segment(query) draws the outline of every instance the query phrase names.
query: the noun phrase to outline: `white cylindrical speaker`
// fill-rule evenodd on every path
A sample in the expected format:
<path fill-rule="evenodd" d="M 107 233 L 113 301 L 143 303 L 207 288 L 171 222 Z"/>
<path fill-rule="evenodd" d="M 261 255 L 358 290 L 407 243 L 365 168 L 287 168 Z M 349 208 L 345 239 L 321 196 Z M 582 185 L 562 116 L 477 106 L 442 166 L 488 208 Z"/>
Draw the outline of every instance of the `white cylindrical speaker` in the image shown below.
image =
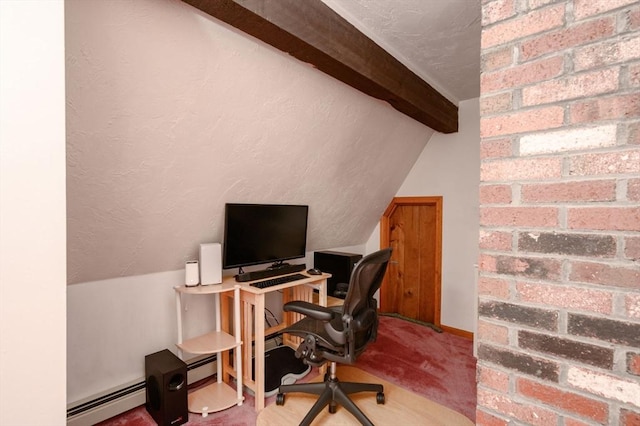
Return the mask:
<path fill-rule="evenodd" d="M 185 286 L 197 286 L 199 283 L 199 269 L 197 260 L 186 261 L 185 268 Z"/>
<path fill-rule="evenodd" d="M 217 284 L 222 283 L 222 260 L 221 243 L 207 243 L 205 244 L 200 244 L 200 276 L 202 285 Z"/>

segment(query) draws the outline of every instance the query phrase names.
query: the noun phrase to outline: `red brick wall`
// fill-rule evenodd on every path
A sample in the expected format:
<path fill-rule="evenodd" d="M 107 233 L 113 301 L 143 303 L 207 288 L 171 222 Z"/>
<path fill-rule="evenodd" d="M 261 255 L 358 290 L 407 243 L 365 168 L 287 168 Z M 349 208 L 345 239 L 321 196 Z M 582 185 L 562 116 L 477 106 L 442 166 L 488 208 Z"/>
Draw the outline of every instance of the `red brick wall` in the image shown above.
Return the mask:
<path fill-rule="evenodd" d="M 640 425 L 640 0 L 482 0 L 481 144 L 479 321 L 478 326 L 478 425 L 532 424 L 539 425 L 583 425 L 587 424 Z"/>

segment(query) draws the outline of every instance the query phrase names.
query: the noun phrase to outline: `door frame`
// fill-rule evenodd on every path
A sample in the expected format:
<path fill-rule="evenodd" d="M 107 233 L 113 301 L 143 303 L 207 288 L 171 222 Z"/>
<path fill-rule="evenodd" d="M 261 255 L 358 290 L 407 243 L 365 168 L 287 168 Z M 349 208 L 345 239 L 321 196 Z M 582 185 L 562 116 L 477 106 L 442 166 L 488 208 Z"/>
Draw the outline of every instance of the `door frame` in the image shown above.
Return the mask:
<path fill-rule="evenodd" d="M 433 296 L 435 301 L 434 312 L 434 326 L 441 327 L 441 302 L 442 268 L 442 222 L 443 200 L 443 196 L 427 196 L 423 197 L 394 197 L 385 211 L 380 221 L 380 248 L 390 247 L 390 241 L 389 237 L 390 231 L 390 218 L 399 206 L 435 206 L 436 212 L 436 243 L 435 258 L 436 270 L 434 276 L 434 292 Z M 386 273 L 381 286 L 380 295 L 380 306 L 384 306 L 388 285 L 388 275 Z"/>

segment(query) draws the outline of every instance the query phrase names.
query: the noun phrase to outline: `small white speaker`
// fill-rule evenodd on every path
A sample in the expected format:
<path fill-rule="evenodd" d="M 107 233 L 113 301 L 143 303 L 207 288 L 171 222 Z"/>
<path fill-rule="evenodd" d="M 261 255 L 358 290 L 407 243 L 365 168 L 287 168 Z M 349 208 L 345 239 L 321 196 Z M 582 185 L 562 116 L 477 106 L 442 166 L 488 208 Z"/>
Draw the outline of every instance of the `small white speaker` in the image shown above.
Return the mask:
<path fill-rule="evenodd" d="M 207 243 L 205 244 L 200 244 L 200 276 L 202 285 L 217 284 L 222 283 L 222 268 L 221 243 Z"/>
<path fill-rule="evenodd" d="M 185 268 L 185 286 L 197 286 L 199 283 L 199 269 L 197 260 L 186 261 Z"/>

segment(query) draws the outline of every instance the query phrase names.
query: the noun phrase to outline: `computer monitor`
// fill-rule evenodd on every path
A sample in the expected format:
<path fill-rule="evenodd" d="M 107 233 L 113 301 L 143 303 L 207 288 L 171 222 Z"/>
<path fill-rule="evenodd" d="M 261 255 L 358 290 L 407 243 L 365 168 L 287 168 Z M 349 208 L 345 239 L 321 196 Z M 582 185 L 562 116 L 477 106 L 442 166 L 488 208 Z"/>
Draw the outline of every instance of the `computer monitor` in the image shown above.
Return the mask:
<path fill-rule="evenodd" d="M 308 215 L 308 206 L 303 205 L 247 204 L 227 203 L 225 207 L 225 219 L 223 249 L 223 268 L 227 269 L 261 264 L 272 263 L 272 267 L 277 267 L 287 260 L 305 257 Z"/>

